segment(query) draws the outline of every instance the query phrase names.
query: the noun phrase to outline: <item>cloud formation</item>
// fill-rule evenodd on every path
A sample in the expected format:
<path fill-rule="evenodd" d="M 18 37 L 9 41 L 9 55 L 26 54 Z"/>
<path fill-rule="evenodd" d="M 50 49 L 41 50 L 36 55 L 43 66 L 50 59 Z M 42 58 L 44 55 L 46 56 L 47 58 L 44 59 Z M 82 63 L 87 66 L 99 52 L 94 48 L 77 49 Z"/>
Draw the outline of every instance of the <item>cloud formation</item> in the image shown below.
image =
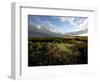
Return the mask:
<path fill-rule="evenodd" d="M 48 17 L 49 18 L 45 17 L 43 19 L 43 15 L 42 18 L 40 16 L 40 20 L 38 16 L 38 20 L 35 21 L 35 17 L 34 20 L 28 20 L 28 28 L 29 32 L 28 30 L 30 36 L 37 36 L 35 35 L 39 36 L 39 34 L 41 34 L 40 36 L 44 35 L 47 36 L 45 35 L 50 36 L 57 36 L 72 35 L 77 35 L 75 34 L 79 35 L 77 34 L 87 33 L 88 25 L 88 18 L 86 17 L 77 17 L 73 16 L 59 17 L 55 17 L 56 20 L 54 22 L 53 15 L 52 18 Z"/>
<path fill-rule="evenodd" d="M 60 21 L 65 22 L 69 22 L 73 27 L 72 31 L 73 29 L 74 31 L 77 30 L 79 30 L 88 28 L 88 21 L 87 17 L 79 17 L 70 16 L 66 17 L 59 17 Z"/>

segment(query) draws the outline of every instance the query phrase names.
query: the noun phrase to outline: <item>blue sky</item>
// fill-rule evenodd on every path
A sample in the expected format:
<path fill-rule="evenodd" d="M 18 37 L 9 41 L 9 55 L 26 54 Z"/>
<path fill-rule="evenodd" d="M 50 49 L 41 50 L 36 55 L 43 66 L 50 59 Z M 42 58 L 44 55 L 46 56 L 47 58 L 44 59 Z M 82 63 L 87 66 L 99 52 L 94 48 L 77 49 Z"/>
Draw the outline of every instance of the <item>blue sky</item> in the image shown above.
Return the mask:
<path fill-rule="evenodd" d="M 29 25 L 33 26 L 31 25 L 35 26 L 38 30 L 45 30 L 46 29 L 46 30 L 58 33 L 60 33 L 64 34 L 69 32 L 73 32 L 85 29 L 89 28 L 88 27 L 88 20 L 87 22 L 88 18 L 87 17 L 83 17 L 73 16 L 41 16 L 29 15 L 28 18 L 28 25 Z M 45 28 L 45 29 L 43 28 L 44 26 Z"/>

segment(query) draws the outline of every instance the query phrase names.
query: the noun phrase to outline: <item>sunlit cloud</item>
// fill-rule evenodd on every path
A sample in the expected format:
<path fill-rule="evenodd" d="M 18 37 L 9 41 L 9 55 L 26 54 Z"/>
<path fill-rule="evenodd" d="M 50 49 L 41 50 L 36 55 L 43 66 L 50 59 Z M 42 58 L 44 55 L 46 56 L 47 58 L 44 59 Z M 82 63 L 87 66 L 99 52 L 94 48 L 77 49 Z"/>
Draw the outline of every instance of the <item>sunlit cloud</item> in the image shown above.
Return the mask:
<path fill-rule="evenodd" d="M 72 29 L 69 31 L 77 31 L 85 29 L 89 28 L 88 27 L 88 21 L 87 17 L 79 17 L 69 16 L 67 17 L 59 17 L 60 21 L 64 22 L 68 22 L 72 25 Z"/>
<path fill-rule="evenodd" d="M 86 30 L 88 29 L 88 18 L 86 17 L 82 17 L 70 16 L 56 17 L 51 16 L 49 17 L 45 17 L 45 20 L 42 15 L 42 17 L 39 16 L 35 17 L 36 16 L 33 17 L 34 19 L 31 18 L 32 19 L 28 21 L 29 28 L 28 26 L 29 30 L 33 30 L 37 32 L 43 32 L 47 34 L 51 34 L 53 33 L 57 34 L 55 33 L 59 34 L 57 33 L 64 35 L 66 35 L 71 32 L 71 34 L 74 34 L 72 32 L 81 33 L 81 29 L 82 30 Z M 86 33 L 88 32 L 86 31 L 86 32 L 84 31 Z M 80 32 L 78 32 L 79 30 Z M 36 21 L 35 19 L 36 18 Z"/>

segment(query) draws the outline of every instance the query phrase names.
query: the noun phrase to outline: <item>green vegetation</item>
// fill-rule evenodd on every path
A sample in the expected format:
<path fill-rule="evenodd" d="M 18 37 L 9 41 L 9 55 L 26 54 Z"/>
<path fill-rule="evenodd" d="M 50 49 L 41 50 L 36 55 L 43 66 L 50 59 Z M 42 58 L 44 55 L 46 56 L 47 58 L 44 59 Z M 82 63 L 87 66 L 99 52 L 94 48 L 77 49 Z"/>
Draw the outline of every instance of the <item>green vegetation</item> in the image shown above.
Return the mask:
<path fill-rule="evenodd" d="M 70 65 L 75 64 L 86 64 L 88 63 L 87 52 L 87 36 L 70 36 L 66 37 L 29 37 L 28 40 L 28 66 L 40 66 L 55 65 L 68 65 L 72 64 Z"/>

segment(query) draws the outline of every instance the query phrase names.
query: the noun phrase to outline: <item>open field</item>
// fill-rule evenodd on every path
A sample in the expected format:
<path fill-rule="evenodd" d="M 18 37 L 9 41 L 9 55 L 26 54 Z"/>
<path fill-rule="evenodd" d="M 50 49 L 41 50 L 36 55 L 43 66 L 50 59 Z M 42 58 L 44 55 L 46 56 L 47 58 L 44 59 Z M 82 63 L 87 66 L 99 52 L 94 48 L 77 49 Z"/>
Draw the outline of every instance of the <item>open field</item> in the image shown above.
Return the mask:
<path fill-rule="evenodd" d="M 86 36 L 69 36 L 65 37 L 29 37 L 28 40 L 28 66 L 40 66 L 55 65 L 66 65 L 87 64 L 88 62 L 88 44 L 87 46 L 88 41 L 88 37 Z"/>

